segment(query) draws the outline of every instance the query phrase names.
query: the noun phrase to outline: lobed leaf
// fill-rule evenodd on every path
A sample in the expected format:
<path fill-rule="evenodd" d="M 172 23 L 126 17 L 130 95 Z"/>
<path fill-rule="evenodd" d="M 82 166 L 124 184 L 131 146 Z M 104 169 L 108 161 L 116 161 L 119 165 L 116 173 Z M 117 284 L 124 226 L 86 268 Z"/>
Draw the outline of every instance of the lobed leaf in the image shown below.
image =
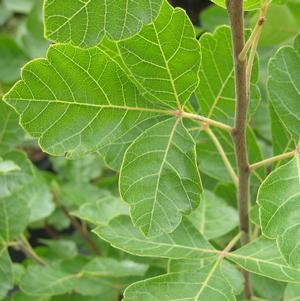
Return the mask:
<path fill-rule="evenodd" d="M 180 119 L 168 119 L 157 124 L 147 130 L 136 139 L 127 150 L 123 162 L 120 175 L 120 193 L 122 197 L 130 206 L 130 212 L 134 225 L 141 229 L 147 236 L 154 236 L 164 232 L 171 232 L 177 227 L 181 220 L 182 214 L 187 214 L 198 207 L 200 200 L 202 191 L 202 186 L 200 177 L 197 166 L 196 158 L 195 143 L 182 123 Z"/>

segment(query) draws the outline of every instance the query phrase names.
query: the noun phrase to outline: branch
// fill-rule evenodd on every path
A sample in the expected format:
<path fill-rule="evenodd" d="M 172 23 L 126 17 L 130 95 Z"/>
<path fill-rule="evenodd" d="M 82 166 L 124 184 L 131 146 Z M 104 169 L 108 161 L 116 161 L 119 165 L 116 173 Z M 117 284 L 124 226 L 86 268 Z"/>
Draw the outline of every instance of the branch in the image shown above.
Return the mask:
<path fill-rule="evenodd" d="M 238 178 L 229 160 L 226 155 L 220 142 L 213 132 L 206 124 L 202 124 L 202 127 L 203 129 L 208 135 L 214 144 L 220 155 L 226 168 L 236 187 L 238 186 Z"/>
<path fill-rule="evenodd" d="M 60 202 L 57 196 L 54 193 L 54 197 L 53 199 L 56 205 L 61 209 L 64 214 L 70 221 L 75 230 L 76 230 L 80 233 L 83 238 L 87 243 L 88 244 L 95 255 L 100 256 L 101 254 L 97 247 L 90 237 L 88 232 L 84 230 L 82 226 L 74 217 L 70 215 L 68 211 Z"/>
<path fill-rule="evenodd" d="M 248 100 L 246 73 L 246 60 L 240 60 L 239 55 L 243 50 L 245 45 L 244 30 L 244 17 L 243 0 L 227 0 L 227 7 L 231 25 L 232 34 L 235 70 L 236 109 L 235 116 L 235 125 L 232 133 L 235 146 L 235 151 L 237 162 L 239 183 L 238 181 L 237 197 L 239 213 L 240 229 L 243 234 L 241 237 L 241 244 L 244 245 L 249 242 L 249 221 L 248 217 L 249 189 L 249 179 L 250 173 L 246 140 L 246 128 L 248 107 L 249 99 Z M 244 292 L 246 298 L 250 299 L 252 295 L 251 284 L 250 286 L 249 272 L 243 271 L 245 282 Z"/>
<path fill-rule="evenodd" d="M 250 171 L 253 171 L 261 167 L 263 167 L 267 165 L 269 165 L 275 162 L 289 158 L 294 156 L 295 155 L 295 151 L 291 151 L 291 152 L 284 153 L 270 158 L 266 159 L 250 165 Z"/>
<path fill-rule="evenodd" d="M 42 258 L 38 256 L 24 235 L 21 235 L 17 240 L 17 245 L 26 256 L 31 258 L 35 261 L 40 265 L 45 267 L 48 266 L 47 262 L 42 259 Z"/>

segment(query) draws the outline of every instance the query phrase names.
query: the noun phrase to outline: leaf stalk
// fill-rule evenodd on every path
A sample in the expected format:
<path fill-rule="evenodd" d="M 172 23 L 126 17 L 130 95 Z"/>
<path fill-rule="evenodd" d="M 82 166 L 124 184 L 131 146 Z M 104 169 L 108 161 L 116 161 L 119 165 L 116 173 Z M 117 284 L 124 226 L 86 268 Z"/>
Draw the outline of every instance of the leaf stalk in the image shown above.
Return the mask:
<path fill-rule="evenodd" d="M 284 153 L 270 158 L 266 159 L 250 165 L 250 171 L 253 171 L 261 167 L 263 167 L 267 165 L 270 165 L 275 162 L 283 160 L 289 158 L 293 157 L 295 155 L 295 151 L 291 151 L 291 152 Z"/>

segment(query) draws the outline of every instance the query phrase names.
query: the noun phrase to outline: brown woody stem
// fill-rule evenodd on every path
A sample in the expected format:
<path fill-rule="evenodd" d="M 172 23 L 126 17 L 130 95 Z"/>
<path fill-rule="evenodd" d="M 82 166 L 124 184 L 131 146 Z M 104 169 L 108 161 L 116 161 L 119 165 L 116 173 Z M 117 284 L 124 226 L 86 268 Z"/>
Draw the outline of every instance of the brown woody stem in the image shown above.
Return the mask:
<path fill-rule="evenodd" d="M 249 242 L 249 220 L 248 216 L 249 198 L 249 180 L 250 172 L 246 139 L 247 116 L 249 100 L 247 90 L 247 85 L 246 72 L 247 64 L 246 60 L 240 60 L 239 56 L 245 46 L 244 27 L 244 15 L 243 0 L 227 0 L 227 7 L 231 25 L 233 45 L 235 72 L 236 107 L 235 118 L 235 125 L 232 132 L 235 148 L 236 160 L 237 158 L 238 176 L 239 180 L 238 182 L 237 195 L 239 214 L 240 229 L 243 234 L 241 237 L 241 244 L 244 245 Z M 243 271 L 245 281 L 244 292 L 246 298 L 250 299 L 252 295 L 251 284 L 250 286 L 249 272 Z"/>
<path fill-rule="evenodd" d="M 75 230 L 77 230 L 90 247 L 94 254 L 98 256 L 102 255 L 93 241 L 90 237 L 88 232 L 84 230 L 81 224 L 77 219 L 70 215 L 68 211 L 61 203 L 56 195 L 55 194 L 53 199 L 56 205 L 61 209 L 64 214 L 70 221 Z"/>

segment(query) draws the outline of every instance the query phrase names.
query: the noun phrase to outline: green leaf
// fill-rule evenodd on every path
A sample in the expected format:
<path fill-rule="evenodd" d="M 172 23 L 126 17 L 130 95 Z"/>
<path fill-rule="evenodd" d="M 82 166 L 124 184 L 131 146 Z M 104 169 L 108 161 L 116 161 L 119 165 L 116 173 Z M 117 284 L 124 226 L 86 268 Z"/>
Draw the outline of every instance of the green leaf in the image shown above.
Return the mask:
<path fill-rule="evenodd" d="M 74 184 L 72 185 L 86 183 L 101 176 L 104 168 L 103 163 L 101 159 L 97 154 L 90 154 L 76 160 L 69 160 L 63 157 L 50 157 L 51 162 L 54 166 L 55 171 L 58 173 L 58 177 L 65 181 L 71 182 Z"/>
<path fill-rule="evenodd" d="M 3 3 L 6 8 L 14 12 L 19 13 L 28 13 L 32 8 L 35 2 L 35 0 L 3 0 Z"/>
<path fill-rule="evenodd" d="M 181 258 L 198 259 L 212 257 L 216 253 L 214 249 L 202 236 L 197 230 L 188 220 L 184 218 L 181 224 L 170 234 L 165 234 L 152 238 L 147 238 L 137 229 L 133 226 L 128 216 L 120 216 L 115 218 L 107 225 L 100 226 L 93 231 L 102 239 L 108 242 L 114 247 L 135 255 L 165 258 L 170 258 L 177 259 Z"/>
<path fill-rule="evenodd" d="M 56 45 L 49 48 L 47 59 L 38 59 L 25 66 L 22 73 L 22 80 L 5 96 L 5 100 L 16 109 L 21 116 L 21 124 L 32 136 L 39 139 L 40 144 L 44 150 L 53 155 L 64 155 L 76 157 L 85 153 L 98 150 L 103 156 L 110 159 L 113 168 L 118 168 L 125 150 L 136 137 L 145 129 L 157 122 L 158 117 L 162 118 L 170 114 L 170 108 L 174 109 L 174 115 L 178 109 L 176 99 L 183 103 L 189 98 L 198 82 L 198 68 L 200 61 L 199 45 L 194 38 L 193 28 L 187 16 L 180 9 L 173 9 L 166 3 L 161 10 L 161 16 L 151 25 L 144 26 L 139 35 L 115 45 L 122 55 L 120 59 L 114 59 L 110 53 L 106 53 L 101 46 L 86 50 L 67 45 Z M 141 59 L 135 51 L 131 41 L 136 41 L 137 37 L 150 39 L 142 45 L 152 50 L 144 53 Z M 182 43 L 178 42 L 178 37 L 174 35 L 166 35 L 175 26 L 182 24 Z M 155 71 L 154 79 L 150 68 L 140 68 L 136 71 L 136 65 L 141 63 L 146 64 L 154 68 L 158 67 L 160 71 Z M 153 45 L 152 39 L 157 38 L 155 34 L 159 29 L 158 38 Z M 166 15 L 172 18 L 173 22 L 168 22 Z M 121 62 L 122 58 L 128 66 Z M 128 55 L 129 49 L 133 53 Z M 129 70 L 131 75 L 126 75 Z"/>
<path fill-rule="evenodd" d="M 251 277 L 251 284 L 252 284 L 255 295 L 256 295 L 265 299 L 275 301 L 282 301 L 284 292 L 286 285 L 285 283 L 281 282 L 275 281 L 271 279 L 254 274 L 252 274 Z"/>
<path fill-rule="evenodd" d="M 285 290 L 284 297 L 284 301 L 299 301 L 300 299 L 300 285 L 298 284 L 288 284 Z"/>
<path fill-rule="evenodd" d="M 24 131 L 21 128 L 18 123 L 18 116 L 14 110 L 2 101 L 0 99 L 0 121 L 1 119 L 0 128 L 0 154 L 4 154 L 14 149 L 15 146 L 21 142 L 24 135 Z"/>
<path fill-rule="evenodd" d="M 21 289 L 28 295 L 33 296 L 52 296 L 64 294 L 72 291 L 76 286 L 78 279 L 78 274 L 68 274 L 55 267 L 29 266 L 26 273 L 22 278 L 20 284 Z"/>
<path fill-rule="evenodd" d="M 296 283 L 300 283 L 300 269 L 297 269 L 286 264 L 285 260 L 280 253 L 274 240 L 269 240 L 265 238 L 261 237 L 245 246 L 232 253 L 228 254 L 227 258 L 240 266 L 246 270 L 252 273 L 258 274 L 276 280 L 286 282 Z"/>
<path fill-rule="evenodd" d="M 268 79 L 268 91 L 274 110 L 277 112 L 278 116 L 295 138 L 299 138 L 300 128 L 300 116 L 299 107 L 300 73 L 299 69 L 300 63 L 300 35 L 295 40 L 293 48 L 289 46 L 281 48 L 269 62 Z"/>
<path fill-rule="evenodd" d="M 193 272 L 204 267 L 210 266 L 215 260 L 215 258 L 205 258 L 207 259 L 193 260 L 181 260 L 183 259 L 175 260 L 170 260 L 168 267 L 168 273 L 189 272 Z M 237 267 L 228 261 L 227 260 L 223 260 L 220 265 L 220 270 L 232 288 L 235 295 L 239 295 L 243 290 L 244 284 L 244 280 L 243 276 Z"/>
<path fill-rule="evenodd" d="M 85 274 L 95 277 L 101 277 L 116 278 L 132 276 L 144 276 L 148 268 L 148 265 L 138 263 L 128 260 L 119 261 L 112 258 L 94 258 L 87 264 L 83 267 L 82 272 Z"/>
<path fill-rule="evenodd" d="M 9 256 L 6 246 L 4 245 L 0 242 L 0 299 L 4 298 L 7 294 L 9 290 L 13 287 L 13 276 L 12 263 Z"/>
<path fill-rule="evenodd" d="M 206 8 L 200 12 L 200 18 L 202 27 L 207 31 L 213 32 L 218 26 L 222 25 L 229 24 L 229 19 L 227 11 L 215 5 L 211 5 Z"/>
<path fill-rule="evenodd" d="M 30 180 L 22 190 L 19 194 L 20 199 L 27 203 L 30 208 L 30 223 L 32 223 L 43 219 L 51 214 L 54 210 L 55 206 L 53 201 L 53 197 L 47 184 L 45 180 L 39 171 L 35 170 L 34 174 Z"/>
<path fill-rule="evenodd" d="M 11 241 L 21 234 L 22 234 L 26 227 L 29 222 L 30 214 L 30 209 L 28 205 L 20 196 L 12 195 L 4 198 L 0 198 L 0 236 L 7 242 Z"/>
<path fill-rule="evenodd" d="M 200 177 L 197 166 L 196 158 L 195 143 L 183 125 L 180 119 L 175 120 L 170 119 L 155 125 L 147 130 L 137 138 L 127 150 L 123 162 L 120 175 L 120 192 L 122 197 L 130 206 L 130 212 L 134 225 L 138 227 L 148 236 L 153 236 L 165 232 L 170 233 L 177 227 L 181 220 L 183 214 L 187 214 L 198 207 L 202 191 L 202 186 Z"/>
<path fill-rule="evenodd" d="M 70 42 L 79 46 L 92 46 L 97 44 L 102 38 L 105 35 L 114 40 L 118 40 L 130 37 L 140 31 L 143 23 L 150 23 L 157 15 L 161 7 L 162 0 L 142 0 L 138 1 L 128 0 L 124 0 L 116 2 L 105 0 L 89 0 L 85 1 L 75 0 L 69 0 L 62 2 L 59 0 L 46 0 L 44 10 L 46 30 L 45 31 L 47 38 L 56 42 Z"/>
<path fill-rule="evenodd" d="M 247 11 L 257 10 L 260 9 L 260 8 L 264 2 L 264 0 L 244 0 L 244 9 Z M 220 6 L 224 8 L 226 8 L 225 1 L 227 0 L 211 0 L 211 1 Z M 282 0 L 273 0 L 273 2 L 276 2 L 281 3 Z"/>
<path fill-rule="evenodd" d="M 260 187 L 257 198 L 257 202 L 260 207 L 260 215 L 262 231 L 265 236 L 274 239 L 278 238 L 278 245 L 282 253 L 289 264 L 296 266 L 300 266 L 300 259 L 297 254 L 298 246 L 297 234 L 299 230 L 299 221 L 300 223 L 298 204 L 300 200 L 300 168 L 299 155 L 295 155 L 295 157 L 286 164 L 274 170 L 266 179 Z"/>
<path fill-rule="evenodd" d="M 109 223 L 110 220 L 117 216 L 129 214 L 128 209 L 125 203 L 120 200 L 120 198 L 114 197 L 111 195 L 109 195 L 91 202 L 86 203 L 80 206 L 78 210 L 71 212 L 71 214 L 83 220 L 87 221 L 96 225 Z"/>
<path fill-rule="evenodd" d="M 11 84 L 18 79 L 21 67 L 28 61 L 28 57 L 24 52 L 13 39 L 8 36 L 2 34 L 0 37 L 0 82 L 7 84 Z"/>
<path fill-rule="evenodd" d="M 170 108 L 179 107 L 187 101 L 196 88 L 199 82 L 198 75 L 201 57 L 199 43 L 196 41 L 194 29 L 190 20 L 187 16 L 184 11 L 178 8 L 174 9 L 165 1 L 158 17 L 154 23 L 143 27 L 141 31 L 135 36 L 119 43 L 119 49 L 125 64 L 129 69 L 130 73 L 149 95 L 153 101 L 164 104 L 168 104 Z M 178 35 L 173 33 L 178 31 Z"/>
<path fill-rule="evenodd" d="M 234 301 L 235 299 L 232 289 L 222 274 L 219 269 L 218 269 L 211 274 L 213 269 L 210 265 L 202 269 L 192 272 L 172 273 L 139 282 L 134 284 L 127 288 L 124 294 L 124 301 L 150 301 L 154 300 L 167 301 L 175 301 L 179 300 L 194 301 L 206 300 L 223 301 L 225 300 L 230 301 Z"/>
<path fill-rule="evenodd" d="M 203 201 L 202 200 L 199 207 L 188 217 L 197 229 L 208 239 L 213 239 L 221 236 L 229 232 L 235 228 L 238 224 L 238 215 L 237 210 L 227 205 L 225 201 L 217 196 L 213 193 L 207 190 L 204 193 Z"/>
<path fill-rule="evenodd" d="M 290 151 L 296 148 L 293 140 L 290 134 L 280 119 L 278 115 L 274 109 L 271 103 L 269 103 L 269 107 L 271 119 L 272 136 L 272 140 L 273 148 L 274 155 L 279 155 L 288 151 Z M 279 161 L 276 165 L 280 165 L 283 161 Z"/>
<path fill-rule="evenodd" d="M 12 161 L 2 161 L 0 157 L 0 174 L 2 175 L 12 172 L 21 170 L 19 169 L 21 168 Z"/>

